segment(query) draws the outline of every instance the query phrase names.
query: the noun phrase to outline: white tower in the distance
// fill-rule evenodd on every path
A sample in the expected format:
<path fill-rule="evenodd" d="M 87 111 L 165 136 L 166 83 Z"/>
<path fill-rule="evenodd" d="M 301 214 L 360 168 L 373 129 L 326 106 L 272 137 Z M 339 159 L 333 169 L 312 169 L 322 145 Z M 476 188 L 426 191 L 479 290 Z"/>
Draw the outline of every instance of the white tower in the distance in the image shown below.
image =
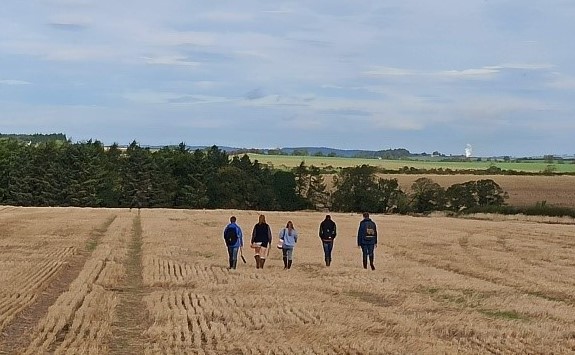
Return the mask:
<path fill-rule="evenodd" d="M 472 155 L 472 148 L 471 144 L 467 144 L 465 148 L 465 154 L 466 158 L 470 158 Z"/>

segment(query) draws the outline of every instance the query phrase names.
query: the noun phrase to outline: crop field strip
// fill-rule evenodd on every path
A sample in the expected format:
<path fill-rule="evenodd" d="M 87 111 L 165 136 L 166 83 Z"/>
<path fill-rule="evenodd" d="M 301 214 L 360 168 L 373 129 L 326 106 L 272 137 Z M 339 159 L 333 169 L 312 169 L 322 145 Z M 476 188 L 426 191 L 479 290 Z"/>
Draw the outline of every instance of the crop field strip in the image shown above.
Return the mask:
<path fill-rule="evenodd" d="M 575 303 L 573 298 L 575 258 L 572 252 L 575 236 L 572 225 L 552 225 L 532 222 L 467 220 L 438 217 L 373 216 L 380 229 L 381 241 L 376 253 L 376 272 L 362 270 L 354 236 L 360 216 L 353 214 L 332 214 L 339 230 L 332 268 L 322 266 L 323 255 L 316 233 L 324 214 L 308 212 L 266 212 L 276 240 L 279 229 L 289 218 L 300 232 L 300 240 L 294 254 L 294 269 L 282 271 L 280 251 L 272 248 L 265 270 L 255 270 L 251 249 L 243 249 L 248 264 L 240 263 L 235 271 L 226 270 L 226 254 L 221 234 L 229 216 L 235 213 L 247 239 L 259 213 L 252 211 L 142 210 L 140 215 L 137 211 L 73 210 L 71 223 L 59 209 L 29 211 L 16 209 L 12 219 L 0 214 L 0 220 L 11 232 L 12 237 L 0 239 L 0 243 L 20 255 L 20 263 L 36 255 L 31 246 L 40 244 L 40 237 L 17 241 L 22 226 L 16 215 L 24 214 L 30 229 L 37 221 L 36 232 L 25 231 L 26 235 L 51 235 L 57 245 L 44 242 L 44 256 L 64 262 L 71 252 L 89 249 L 83 269 L 37 321 L 33 337 L 19 353 L 92 354 L 263 354 L 371 354 L 394 353 L 575 353 Z M 7 264 L 3 275 L 15 275 L 18 263 Z M 30 276 L 31 281 L 13 285 L 23 294 L 28 284 L 40 280 Z M 60 223 L 42 223 L 48 215 Z"/>
<path fill-rule="evenodd" d="M 45 312 L 56 293 L 70 281 L 81 268 L 86 240 L 96 240 L 101 234 L 101 228 L 105 229 L 112 221 L 113 217 L 104 218 L 93 220 L 101 225 L 91 229 L 93 225 L 85 224 L 83 218 L 88 217 L 73 213 L 78 210 L 59 209 L 56 213 L 47 213 L 46 209 L 10 209 L 4 209 L 0 217 L 0 223 L 5 231 L 0 239 L 2 272 L 0 276 L 3 287 L 0 297 L 1 310 L 0 315 L 1 322 L 0 353 L 10 353 L 12 348 L 21 346 L 14 335 L 19 334 L 20 343 L 25 343 L 29 335 L 28 318 L 35 317 Z M 79 234 L 71 238 L 73 232 Z"/>
<path fill-rule="evenodd" d="M 60 354 L 97 353 L 107 353 L 107 341 L 110 336 L 110 330 L 117 301 L 114 289 L 123 275 L 123 262 L 126 252 L 121 243 L 126 227 L 131 221 L 126 218 L 114 218 L 98 240 L 95 247 L 77 278 L 70 285 L 67 291 L 63 292 L 49 309 L 47 314 L 38 322 L 35 331 L 35 336 L 23 353 L 27 354 L 50 353 Z"/>

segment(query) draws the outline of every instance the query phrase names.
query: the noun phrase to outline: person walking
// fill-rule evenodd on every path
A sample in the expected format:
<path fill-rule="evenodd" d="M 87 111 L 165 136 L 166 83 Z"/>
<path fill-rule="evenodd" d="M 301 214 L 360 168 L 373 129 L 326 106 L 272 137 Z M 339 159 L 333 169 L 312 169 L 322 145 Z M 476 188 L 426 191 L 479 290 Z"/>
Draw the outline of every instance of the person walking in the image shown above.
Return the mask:
<path fill-rule="evenodd" d="M 282 250 L 284 266 L 284 269 L 291 269 L 292 264 L 293 260 L 293 251 L 298 238 L 298 234 L 296 230 L 293 225 L 292 221 L 288 221 L 286 227 L 281 230 L 279 234 L 279 239 L 283 240 L 282 245 Z"/>
<path fill-rule="evenodd" d="M 263 269 L 268 252 L 268 249 L 272 242 L 272 234 L 270 226 L 266 222 L 265 215 L 259 215 L 259 220 L 257 224 L 255 224 L 252 232 L 251 245 L 255 253 L 254 257 L 256 261 L 256 268 L 258 269 L 262 268 Z"/>
<path fill-rule="evenodd" d="M 334 242 L 336 235 L 336 223 L 332 220 L 330 215 L 326 215 L 325 219 L 321 222 L 319 230 L 319 236 L 322 242 L 324 253 L 324 257 L 326 266 L 329 267 L 331 263 L 332 257 L 332 253 Z"/>
<path fill-rule="evenodd" d="M 243 247 L 243 237 L 241 228 L 236 224 L 236 219 L 235 215 L 230 217 L 230 222 L 224 230 L 224 240 L 226 244 L 228 252 L 229 260 L 229 265 L 228 269 L 236 269 L 237 265 L 237 261 L 238 253 L 239 249 Z"/>
<path fill-rule="evenodd" d="M 363 214 L 363 219 L 360 223 L 358 231 L 357 241 L 358 245 L 362 250 L 363 258 L 363 268 L 367 270 L 367 261 L 369 256 L 371 270 L 375 270 L 374 261 L 374 250 L 377 246 L 377 227 L 375 223 L 369 218 L 369 213 L 365 212 Z"/>

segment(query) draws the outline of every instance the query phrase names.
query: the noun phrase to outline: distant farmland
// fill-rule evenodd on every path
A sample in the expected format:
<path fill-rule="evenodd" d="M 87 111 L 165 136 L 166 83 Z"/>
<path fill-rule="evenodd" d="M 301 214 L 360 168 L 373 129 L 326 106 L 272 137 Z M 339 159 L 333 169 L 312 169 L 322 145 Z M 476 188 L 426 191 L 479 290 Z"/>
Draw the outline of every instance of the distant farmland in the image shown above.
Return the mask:
<path fill-rule="evenodd" d="M 505 170 L 513 170 L 534 173 L 543 172 L 551 165 L 554 172 L 561 173 L 575 173 L 575 164 L 569 161 L 559 163 L 549 164 L 542 160 L 523 162 L 512 162 L 490 161 L 483 160 L 479 161 L 473 160 L 465 162 L 445 162 L 437 160 L 396 160 L 332 157 L 310 156 L 267 155 L 250 153 L 249 156 L 252 161 L 257 160 L 262 163 L 270 163 L 276 168 L 290 168 L 298 166 L 303 160 L 307 166 L 313 165 L 322 168 L 328 167 L 339 168 L 353 167 L 365 164 L 392 170 L 397 170 L 406 166 L 421 169 L 442 169 L 461 170 L 470 169 L 485 170 L 492 166 Z"/>

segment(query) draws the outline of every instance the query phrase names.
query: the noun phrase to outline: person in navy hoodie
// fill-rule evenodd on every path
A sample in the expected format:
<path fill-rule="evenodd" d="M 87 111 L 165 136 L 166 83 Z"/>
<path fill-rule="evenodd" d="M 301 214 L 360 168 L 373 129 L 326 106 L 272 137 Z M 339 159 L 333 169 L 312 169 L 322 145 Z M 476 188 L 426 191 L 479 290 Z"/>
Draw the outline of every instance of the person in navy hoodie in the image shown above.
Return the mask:
<path fill-rule="evenodd" d="M 365 212 L 363 214 L 363 219 L 360 223 L 358 231 L 357 244 L 362 249 L 363 263 L 363 268 L 367 270 L 367 261 L 369 257 L 371 270 L 375 270 L 374 261 L 374 250 L 377 246 L 377 228 L 375 222 L 372 221 L 369 216 L 369 213 Z"/>
<path fill-rule="evenodd" d="M 336 231 L 336 223 L 332 220 L 330 215 L 326 215 L 325 219 L 321 222 L 319 230 L 319 236 L 322 242 L 324 253 L 324 257 L 326 266 L 329 267 L 331 263 L 332 257 L 332 252 L 335 238 L 337 234 Z"/>
<path fill-rule="evenodd" d="M 236 269 L 237 265 L 238 252 L 241 247 L 243 247 L 243 237 L 241 228 L 236 224 L 236 219 L 235 215 L 230 217 L 230 222 L 224 230 L 224 240 L 226 244 L 228 252 L 229 260 L 229 269 Z"/>

